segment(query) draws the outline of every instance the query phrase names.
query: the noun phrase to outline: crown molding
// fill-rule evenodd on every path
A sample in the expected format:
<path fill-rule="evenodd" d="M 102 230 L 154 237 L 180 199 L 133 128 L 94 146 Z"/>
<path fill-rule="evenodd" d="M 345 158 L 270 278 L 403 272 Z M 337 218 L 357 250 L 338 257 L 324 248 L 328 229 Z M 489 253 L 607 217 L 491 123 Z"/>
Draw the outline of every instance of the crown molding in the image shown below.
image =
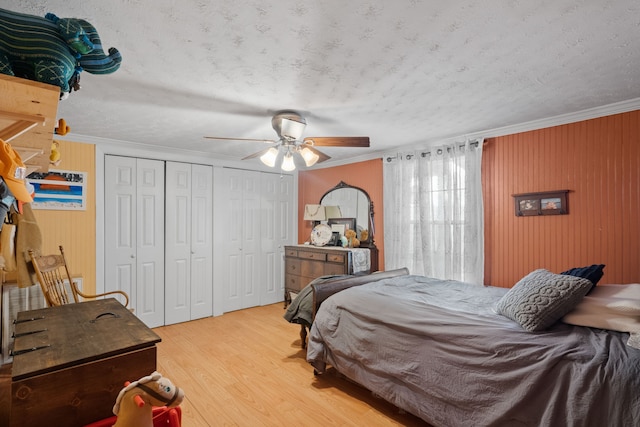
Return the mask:
<path fill-rule="evenodd" d="M 332 159 L 321 164 L 314 165 L 313 169 L 318 169 L 338 166 L 392 156 L 399 152 L 417 150 L 438 144 L 445 144 L 457 141 L 503 136 L 588 120 L 632 111 L 640 110 L 640 97 L 628 100 L 560 115 L 497 128 L 441 138 L 398 146 L 392 149 L 386 149 L 346 159 Z M 214 156 L 210 153 L 187 150 L 175 147 L 161 147 L 125 141 L 114 140 L 85 135 L 69 133 L 64 136 L 55 135 L 55 139 L 96 144 L 108 153 L 121 154 L 125 152 L 137 155 L 153 153 L 160 157 L 173 156 L 204 160 L 209 163 L 242 168 L 242 163 L 235 158 L 219 156 Z M 302 168 L 303 171 L 312 168 Z"/>
<path fill-rule="evenodd" d="M 487 130 L 469 135 L 465 135 L 465 139 L 483 138 L 491 137 L 502 136 L 572 123 L 633 111 L 640 109 L 640 98 L 636 98 L 628 100 L 571 113 L 551 117 L 503 127 Z"/>
<path fill-rule="evenodd" d="M 382 154 L 378 152 L 378 157 L 386 158 L 395 156 L 398 152 L 418 150 L 427 147 L 437 145 L 442 145 L 459 141 L 488 138 L 509 135 L 568 124 L 633 111 L 640 110 L 640 97 L 628 100 L 565 114 L 507 126 L 459 135 L 451 137 L 436 139 L 429 141 L 424 141 L 419 144 L 409 144 L 404 146 L 400 146 L 391 150 L 385 150 Z M 373 156 L 366 159 L 364 157 L 356 161 L 370 160 Z M 338 166 L 334 163 L 326 166 Z M 353 161 L 344 163 L 355 163 Z"/>

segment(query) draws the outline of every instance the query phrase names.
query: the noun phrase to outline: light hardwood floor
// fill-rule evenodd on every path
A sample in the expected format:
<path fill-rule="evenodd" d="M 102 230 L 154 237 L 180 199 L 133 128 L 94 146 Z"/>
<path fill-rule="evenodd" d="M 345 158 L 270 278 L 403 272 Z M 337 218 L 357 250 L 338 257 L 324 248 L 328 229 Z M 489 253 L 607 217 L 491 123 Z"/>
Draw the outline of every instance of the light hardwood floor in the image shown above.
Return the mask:
<path fill-rule="evenodd" d="M 305 360 L 305 351 L 300 348 L 299 325 L 290 324 L 282 317 L 284 313 L 282 303 L 232 312 L 221 316 L 153 329 L 162 337 L 158 352 L 158 370 L 185 391 L 186 398 L 182 405 L 184 427 L 231 426 L 426 426 L 424 422 L 409 414 L 404 413 L 361 387 L 330 371 L 318 377 L 314 377 L 312 368 Z"/>
<path fill-rule="evenodd" d="M 184 390 L 186 397 L 181 405 L 183 427 L 236 426 L 307 426 L 427 426 L 423 421 L 398 409 L 359 386 L 331 371 L 314 378 L 312 367 L 305 361 L 305 351 L 300 348 L 299 326 L 285 322 L 283 306 L 279 304 L 241 310 L 214 317 L 153 329 L 163 339 L 158 345 L 157 370 Z M 0 427 L 7 424 L 10 383 L 10 365 L 4 365 L 0 370 Z"/>

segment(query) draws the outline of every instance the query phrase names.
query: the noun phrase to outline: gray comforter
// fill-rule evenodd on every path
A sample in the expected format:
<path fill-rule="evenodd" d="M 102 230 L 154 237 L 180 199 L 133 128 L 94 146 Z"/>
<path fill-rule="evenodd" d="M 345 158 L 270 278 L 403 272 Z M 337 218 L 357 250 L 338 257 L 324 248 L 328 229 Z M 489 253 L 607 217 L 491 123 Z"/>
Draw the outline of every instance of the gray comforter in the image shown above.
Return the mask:
<path fill-rule="evenodd" d="M 287 308 L 284 315 L 283 314 L 284 319 L 291 323 L 297 323 L 303 325 L 308 328 L 310 328 L 313 321 L 313 293 L 311 285 L 342 277 L 349 277 L 346 275 L 324 275 L 313 280 L 299 292 L 296 297 Z"/>
<path fill-rule="evenodd" d="M 518 324 L 493 312 L 493 306 L 508 289 L 475 286 L 453 281 L 445 281 L 417 276 L 404 276 L 347 289 L 332 296 L 323 303 L 314 320 L 309 339 L 307 359 L 320 374 L 328 365 L 399 407 L 437 426 L 640 426 L 640 350 L 625 345 L 629 334 L 558 323 L 545 332 L 525 332 Z"/>

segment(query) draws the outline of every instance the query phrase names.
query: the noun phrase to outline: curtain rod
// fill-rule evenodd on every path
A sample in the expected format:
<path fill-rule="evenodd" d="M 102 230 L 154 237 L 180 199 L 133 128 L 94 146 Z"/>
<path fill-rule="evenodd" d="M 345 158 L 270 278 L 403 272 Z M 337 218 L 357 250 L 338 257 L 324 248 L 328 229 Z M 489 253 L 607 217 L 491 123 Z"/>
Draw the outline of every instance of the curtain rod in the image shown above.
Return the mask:
<path fill-rule="evenodd" d="M 386 162 L 390 162 L 395 159 L 397 159 L 403 157 L 399 154 L 395 155 L 397 156 L 392 156 L 386 157 Z M 476 147 L 480 146 L 479 145 L 479 141 L 477 140 L 475 141 L 471 142 L 470 141 L 469 146 Z M 420 156 L 424 158 L 425 157 L 431 154 L 431 151 L 420 152 Z M 414 155 L 415 154 L 408 154 L 404 156 L 406 160 L 410 160 Z M 443 150 L 442 148 L 438 148 L 437 150 L 437 154 L 442 154 Z M 462 148 L 465 147 L 466 143 L 460 143 L 458 148 Z M 446 149 L 449 150 L 449 148 Z"/>

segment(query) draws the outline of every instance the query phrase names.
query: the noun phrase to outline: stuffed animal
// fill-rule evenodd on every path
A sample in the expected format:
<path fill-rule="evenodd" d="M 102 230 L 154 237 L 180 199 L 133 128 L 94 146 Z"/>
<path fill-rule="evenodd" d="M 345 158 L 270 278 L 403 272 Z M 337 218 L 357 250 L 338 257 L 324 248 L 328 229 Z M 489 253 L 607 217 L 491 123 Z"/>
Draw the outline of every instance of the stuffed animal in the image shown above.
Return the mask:
<path fill-rule="evenodd" d="M 116 402 L 113 408 L 113 413 L 118 417 L 113 427 L 153 427 L 153 407 L 165 406 L 169 408 L 178 406 L 184 398 L 184 392 L 179 388 L 173 385 L 169 379 L 162 377 L 162 375 L 156 371 L 149 375 L 131 383 L 127 383 L 117 396 Z"/>
<path fill-rule="evenodd" d="M 59 18 L 50 12 L 44 18 L 15 12 L 0 8 L 0 73 L 59 86 L 61 91 L 60 99 L 65 99 L 72 90 L 80 90 L 79 77 L 82 70 L 95 74 L 106 74 L 115 72 L 120 67 L 121 55 L 116 48 L 109 48 L 109 55 L 104 54 L 99 36 L 95 28 L 85 20 L 73 18 Z"/>
<path fill-rule="evenodd" d="M 66 119 L 60 118 L 58 122 L 58 126 L 54 129 L 56 135 L 64 135 L 68 133 L 71 129 L 67 124 L 65 120 Z"/>
<path fill-rule="evenodd" d="M 360 243 L 360 242 L 356 237 L 356 233 L 354 230 L 348 229 L 350 230 L 346 230 L 344 234 L 348 242 L 348 247 L 354 248 L 359 247 Z"/>
<path fill-rule="evenodd" d="M 53 141 L 51 146 L 50 157 L 49 155 L 50 164 L 54 166 L 58 166 L 60 164 L 61 160 L 61 154 L 59 150 L 59 144 L 57 141 Z"/>

